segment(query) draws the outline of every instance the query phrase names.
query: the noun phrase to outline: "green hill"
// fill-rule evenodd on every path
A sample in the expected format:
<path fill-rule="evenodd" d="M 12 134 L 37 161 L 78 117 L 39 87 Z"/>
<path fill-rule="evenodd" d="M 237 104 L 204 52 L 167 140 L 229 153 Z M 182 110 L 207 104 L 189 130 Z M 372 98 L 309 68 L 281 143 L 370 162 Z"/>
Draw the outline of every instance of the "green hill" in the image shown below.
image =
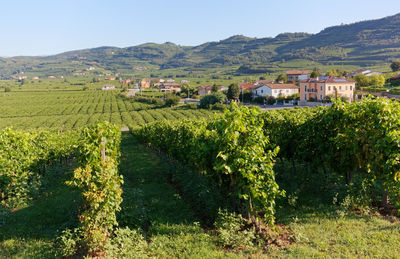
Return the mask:
<path fill-rule="evenodd" d="M 400 57 L 400 14 L 376 20 L 364 21 L 351 24 L 329 27 L 316 34 L 300 33 L 282 33 L 273 38 L 254 38 L 238 35 L 216 42 L 209 42 L 196 46 L 182 46 L 169 42 L 161 44 L 149 43 L 125 48 L 109 47 L 103 47 L 66 52 L 57 55 L 42 57 L 22 57 L 0 58 L 0 77 L 5 77 L 22 72 L 44 75 L 67 74 L 83 71 L 89 66 L 95 66 L 102 70 L 114 72 L 121 71 L 131 71 L 137 67 L 146 67 L 149 71 L 176 68 L 191 70 L 203 70 L 214 68 L 234 66 L 239 67 L 259 67 L 263 71 L 268 71 L 268 68 L 279 67 L 276 63 L 292 62 L 291 67 L 301 68 L 305 62 L 317 62 L 321 64 L 332 64 L 351 65 L 361 67 L 382 65 Z M 252 70 L 240 69 L 239 72 L 244 73 Z"/>

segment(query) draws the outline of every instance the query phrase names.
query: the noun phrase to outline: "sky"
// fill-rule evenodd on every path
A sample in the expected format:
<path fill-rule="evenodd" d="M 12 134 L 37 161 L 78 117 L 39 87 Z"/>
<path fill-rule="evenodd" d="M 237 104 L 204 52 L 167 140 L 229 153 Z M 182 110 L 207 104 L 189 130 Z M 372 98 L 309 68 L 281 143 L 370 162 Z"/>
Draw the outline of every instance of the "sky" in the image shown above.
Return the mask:
<path fill-rule="evenodd" d="M 337 0 L 333 1 L 315 0 L 191 0 L 46 0 L 0 0 L 0 56 L 5 57 L 21 55 L 50 55 L 72 50 L 106 46 L 127 47 L 149 42 L 163 43 L 172 42 L 180 45 L 193 46 L 210 41 L 219 41 L 234 35 L 243 35 L 251 37 L 273 37 L 282 32 L 300 32 L 317 33 L 326 27 L 366 20 L 377 19 L 400 13 L 399 0 Z"/>

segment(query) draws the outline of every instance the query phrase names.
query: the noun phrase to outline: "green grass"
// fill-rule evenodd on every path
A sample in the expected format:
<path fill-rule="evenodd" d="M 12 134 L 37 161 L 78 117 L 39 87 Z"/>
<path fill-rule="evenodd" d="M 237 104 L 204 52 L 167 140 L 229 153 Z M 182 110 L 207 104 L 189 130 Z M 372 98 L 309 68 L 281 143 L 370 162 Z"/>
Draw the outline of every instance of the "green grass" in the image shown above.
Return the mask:
<path fill-rule="evenodd" d="M 35 200 L 24 206 L 0 215 L 2 215 L 4 224 L 0 225 L 0 258 L 50 258 L 54 257 L 54 240 L 62 230 L 77 225 L 77 200 L 79 203 L 79 197 L 76 190 L 65 185 L 64 181 L 71 177 L 73 167 L 54 165 L 48 169 L 45 175 L 42 179 L 42 191 L 39 199 Z"/>

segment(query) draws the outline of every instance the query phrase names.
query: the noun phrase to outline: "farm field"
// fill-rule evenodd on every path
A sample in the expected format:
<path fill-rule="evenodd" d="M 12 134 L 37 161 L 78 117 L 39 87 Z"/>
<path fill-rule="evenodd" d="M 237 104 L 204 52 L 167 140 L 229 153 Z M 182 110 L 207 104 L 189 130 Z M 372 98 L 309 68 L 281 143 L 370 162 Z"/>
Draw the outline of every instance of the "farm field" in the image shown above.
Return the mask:
<path fill-rule="evenodd" d="M 166 258 L 313 258 L 350 258 L 365 257 L 396 258 L 400 251 L 400 226 L 399 221 L 391 217 L 351 215 L 337 215 L 337 206 L 331 205 L 321 206 L 299 205 L 295 208 L 286 206 L 277 206 L 277 226 L 286 225 L 290 231 L 292 243 L 288 246 L 279 244 L 266 247 L 252 247 L 245 249 L 225 249 L 219 246 L 215 234 L 204 226 L 204 220 L 198 214 L 195 204 L 186 199 L 188 195 L 171 183 L 170 176 L 176 174 L 192 174 L 180 164 L 154 152 L 139 143 L 129 132 L 122 134 L 120 172 L 124 177 L 122 210 L 117 214 L 119 227 L 128 227 L 132 229 L 141 229 L 147 241 L 137 252 L 139 257 Z M 80 201 L 77 189 L 65 185 L 65 181 L 72 177 L 72 171 L 77 165 L 72 161 L 64 165 L 55 164 L 48 169 L 43 181 L 42 191 L 38 198 L 21 207 L 16 208 L 11 211 L 2 208 L 0 223 L 0 258 L 57 258 L 56 237 L 65 229 L 77 226 L 78 208 Z"/>
<path fill-rule="evenodd" d="M 148 104 L 133 101 L 119 96 L 120 90 L 106 91 L 91 90 L 85 91 L 54 91 L 42 92 L 38 91 L 32 92 L 17 92 L 1 93 L 0 96 L 1 111 L 0 116 L 0 128 L 12 127 L 16 129 L 44 129 L 65 130 L 76 129 L 99 120 L 109 121 L 122 126 L 139 126 L 157 120 L 178 120 L 189 119 L 213 114 L 212 111 L 192 109 L 185 107 L 166 108 Z M 151 93 L 147 92 L 147 96 L 151 96 Z"/>

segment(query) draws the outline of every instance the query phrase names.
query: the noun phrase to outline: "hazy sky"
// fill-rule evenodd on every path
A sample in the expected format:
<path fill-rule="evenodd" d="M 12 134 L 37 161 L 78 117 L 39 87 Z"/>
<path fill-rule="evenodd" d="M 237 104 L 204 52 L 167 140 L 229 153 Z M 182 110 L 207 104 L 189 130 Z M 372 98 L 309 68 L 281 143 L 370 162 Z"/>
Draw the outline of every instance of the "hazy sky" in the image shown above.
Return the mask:
<path fill-rule="evenodd" d="M 400 12 L 399 0 L 337 0 L 333 1 L 313 0 L 149 0 L 34 0 L 0 0 L 0 56 L 31 55 L 49 55 L 71 50 L 104 46 L 126 47 L 148 42 L 164 43 L 168 41 L 183 45 L 196 45 L 209 41 L 218 41 L 239 34 L 258 38 L 277 35 L 282 32 L 305 32 L 316 33 L 325 28 L 330 26 L 389 16 Z"/>

